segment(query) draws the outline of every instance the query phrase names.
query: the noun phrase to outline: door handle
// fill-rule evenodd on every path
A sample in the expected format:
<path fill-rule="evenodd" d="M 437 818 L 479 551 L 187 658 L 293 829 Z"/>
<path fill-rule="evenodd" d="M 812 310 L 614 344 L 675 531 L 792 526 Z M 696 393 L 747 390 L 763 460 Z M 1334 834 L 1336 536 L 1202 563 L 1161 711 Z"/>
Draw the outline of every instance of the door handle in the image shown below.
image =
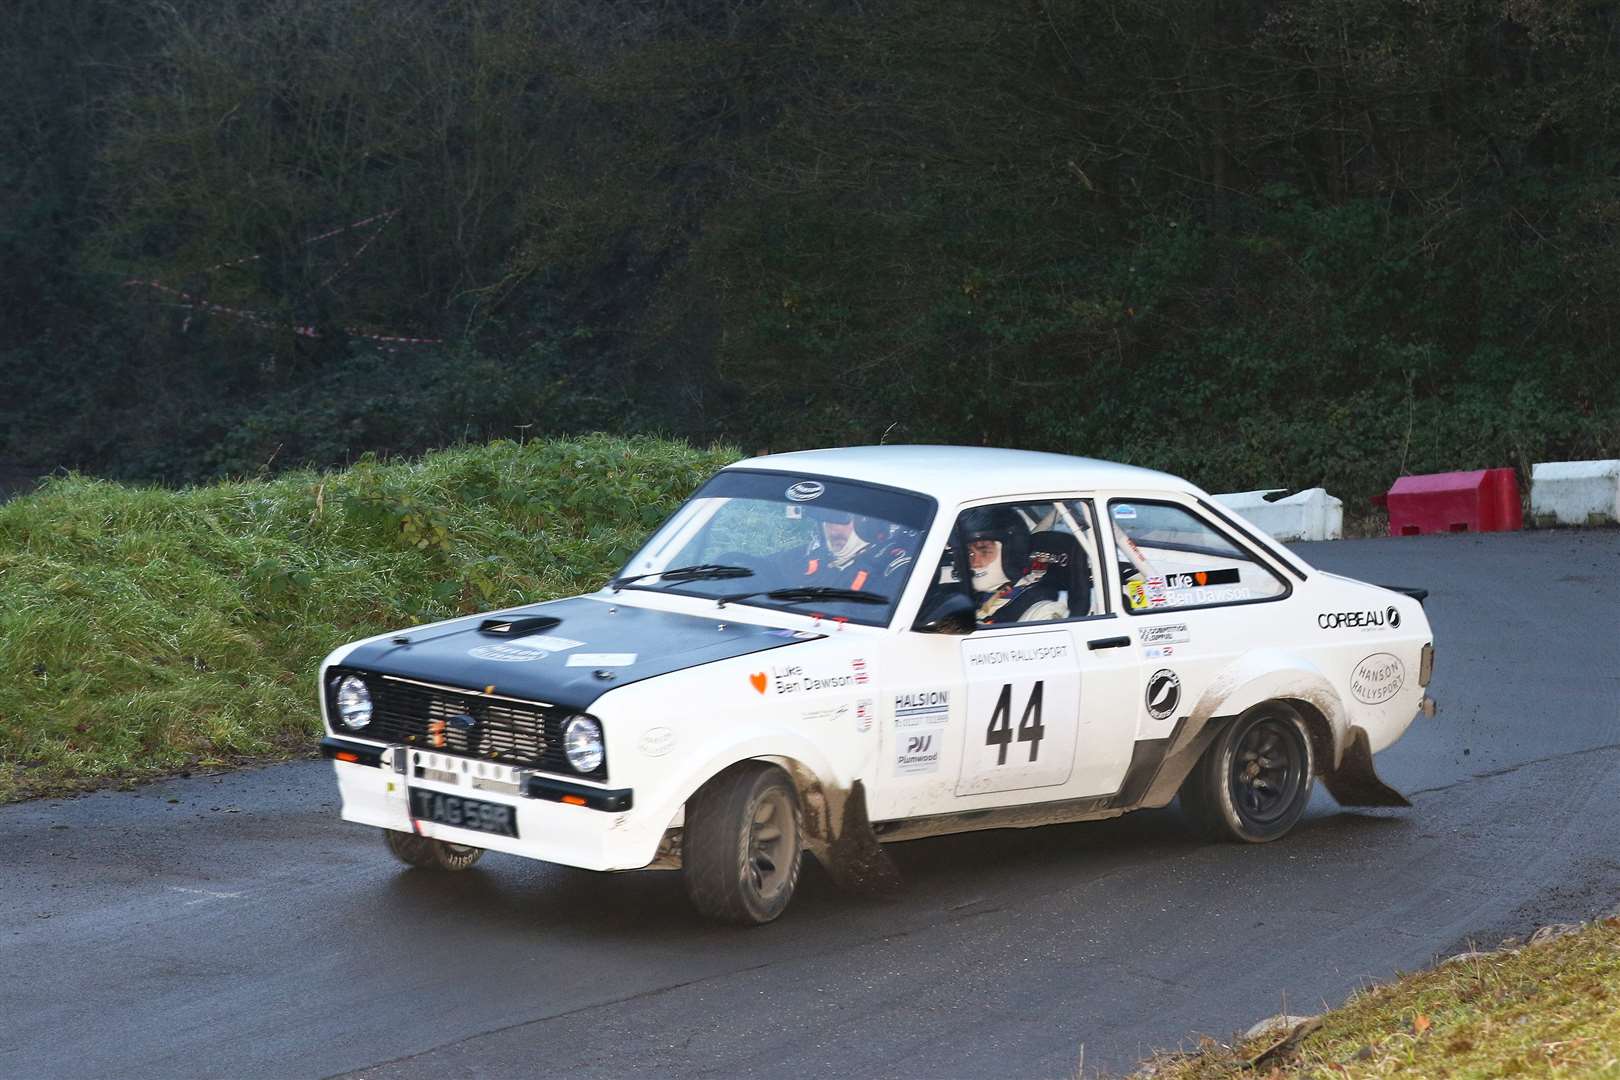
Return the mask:
<path fill-rule="evenodd" d="M 1087 645 L 1090 650 L 1100 650 L 1130 646 L 1131 640 L 1128 636 L 1112 637 L 1088 640 Z"/>

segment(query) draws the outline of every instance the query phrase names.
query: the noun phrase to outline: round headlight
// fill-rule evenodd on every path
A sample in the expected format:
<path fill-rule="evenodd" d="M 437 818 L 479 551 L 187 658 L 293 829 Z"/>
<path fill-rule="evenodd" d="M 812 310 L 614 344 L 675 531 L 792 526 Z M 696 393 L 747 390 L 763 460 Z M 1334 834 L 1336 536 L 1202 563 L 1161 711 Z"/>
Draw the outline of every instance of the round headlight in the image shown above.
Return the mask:
<path fill-rule="evenodd" d="M 368 688 L 363 680 L 353 675 L 342 677 L 336 688 L 335 703 L 340 721 L 351 730 L 360 730 L 370 723 L 373 710 L 372 699 Z"/>
<path fill-rule="evenodd" d="M 573 717 L 566 724 L 564 730 L 564 750 L 569 763 L 578 773 L 591 773 L 600 768 L 604 759 L 604 746 L 600 724 L 593 718 L 581 715 Z"/>

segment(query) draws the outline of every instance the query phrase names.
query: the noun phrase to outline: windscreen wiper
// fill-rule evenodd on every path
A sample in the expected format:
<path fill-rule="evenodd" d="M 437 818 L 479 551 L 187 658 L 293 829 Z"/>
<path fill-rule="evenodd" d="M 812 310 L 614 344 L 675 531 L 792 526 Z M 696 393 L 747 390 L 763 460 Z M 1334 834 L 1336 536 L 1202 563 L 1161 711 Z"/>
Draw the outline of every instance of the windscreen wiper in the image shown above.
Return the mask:
<path fill-rule="evenodd" d="M 735 578 L 753 576 L 753 571 L 747 567 L 719 564 L 694 564 L 694 565 L 614 578 L 607 583 L 615 592 L 630 583 L 648 578 L 661 577 L 667 581 L 678 582 L 697 580 Z"/>
<path fill-rule="evenodd" d="M 832 600 L 871 604 L 886 604 L 890 601 L 887 596 L 844 588 L 820 586 L 801 586 L 767 590 L 759 590 L 717 597 L 717 606 L 723 607 L 728 603 L 758 596 L 794 603 L 802 603 L 817 600 Z"/>

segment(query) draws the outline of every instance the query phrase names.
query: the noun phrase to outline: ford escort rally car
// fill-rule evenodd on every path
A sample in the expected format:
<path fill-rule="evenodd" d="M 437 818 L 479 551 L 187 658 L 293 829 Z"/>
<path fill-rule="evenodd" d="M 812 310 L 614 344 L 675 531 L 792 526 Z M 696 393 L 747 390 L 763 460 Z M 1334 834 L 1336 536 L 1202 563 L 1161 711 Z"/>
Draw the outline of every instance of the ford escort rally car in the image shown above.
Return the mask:
<path fill-rule="evenodd" d="M 594 870 L 680 869 L 694 907 L 709 917 L 747 924 L 776 919 L 792 897 L 805 850 L 848 887 L 890 889 L 897 883 L 884 843 L 953 832 L 1106 818 L 1175 799 L 1210 838 L 1259 843 L 1283 837 L 1301 816 L 1317 776 L 1342 805 L 1408 805 L 1374 775 L 1372 755 L 1397 740 L 1426 700 L 1434 648 L 1419 589 L 1384 588 L 1316 570 L 1186 481 L 1145 469 L 1061 455 L 979 448 L 885 446 L 798 452 L 739 461 L 706 481 L 599 592 L 389 633 L 336 649 L 320 666 L 320 696 L 345 819 L 378 827 L 398 858 L 419 868 L 466 869 L 488 849 Z"/>

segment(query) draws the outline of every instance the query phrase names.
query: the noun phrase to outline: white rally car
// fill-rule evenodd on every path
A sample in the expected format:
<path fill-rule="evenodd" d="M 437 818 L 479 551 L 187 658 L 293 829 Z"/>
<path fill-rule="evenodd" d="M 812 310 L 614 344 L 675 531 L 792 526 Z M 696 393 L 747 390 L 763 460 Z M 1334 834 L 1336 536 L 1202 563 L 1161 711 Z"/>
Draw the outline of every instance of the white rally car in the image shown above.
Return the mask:
<path fill-rule="evenodd" d="M 709 917 L 754 924 L 777 918 L 792 897 L 805 849 L 848 886 L 893 886 L 882 843 L 953 832 L 1107 818 L 1174 799 L 1213 837 L 1256 842 L 1281 838 L 1301 816 L 1316 776 L 1345 805 L 1408 805 L 1374 776 L 1371 755 L 1396 741 L 1423 705 L 1434 653 L 1421 590 L 1379 587 L 1315 570 L 1187 482 L 1155 471 L 1066 456 L 994 449 L 892 446 L 787 453 L 740 462 L 714 475 L 659 529 L 612 583 L 592 594 L 424 626 L 343 646 L 323 661 L 319 690 L 346 819 L 380 828 L 396 856 L 415 866 L 465 869 L 487 849 L 594 870 L 681 868 L 693 904 Z"/>

